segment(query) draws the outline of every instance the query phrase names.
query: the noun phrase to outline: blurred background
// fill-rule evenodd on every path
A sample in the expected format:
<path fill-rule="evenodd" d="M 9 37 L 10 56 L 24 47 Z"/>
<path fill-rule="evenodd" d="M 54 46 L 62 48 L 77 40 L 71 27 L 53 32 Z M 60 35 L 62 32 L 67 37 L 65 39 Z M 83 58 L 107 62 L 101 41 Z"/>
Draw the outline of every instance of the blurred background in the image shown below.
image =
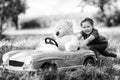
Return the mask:
<path fill-rule="evenodd" d="M 16 50 L 26 50 L 30 49 L 34 50 L 38 47 L 42 45 L 43 45 L 45 37 L 47 37 L 47 36 L 51 37 L 51 33 L 53 32 L 55 25 L 53 25 L 57 22 L 61 20 L 67 20 L 65 19 L 71 20 L 74 24 L 74 30 L 75 32 L 79 32 L 81 30 L 79 25 L 82 19 L 86 17 L 89 17 L 95 20 L 95 27 L 98 28 L 101 33 L 102 34 L 107 37 L 109 43 L 108 45 L 108 49 L 106 50 L 110 51 L 120 53 L 120 0 L 0 0 L 0 65 L 2 62 L 2 55 L 9 51 Z M 101 59 L 101 65 L 102 63 L 103 67 L 97 68 L 98 67 L 93 68 L 88 66 L 87 68 L 85 67 L 77 69 L 76 68 L 74 73 L 74 69 L 71 69 L 61 70 L 63 76 L 61 76 L 62 80 L 64 79 L 69 80 L 80 80 L 82 75 L 84 79 L 92 80 L 90 79 L 95 80 L 100 79 L 98 80 L 103 80 L 107 78 L 107 80 L 120 80 L 120 58 L 115 58 L 117 59 L 103 57 L 102 61 Z M 4 80 L 8 77 L 6 76 L 11 77 L 12 75 L 7 73 L 3 73 L 5 72 L 0 70 L 0 79 Z M 35 80 L 36 75 L 32 78 L 29 74 L 27 80 Z M 24 76 L 21 75 L 22 79 L 26 80 L 26 75 Z M 1 75 L 3 74 L 1 73 L 6 74 L 3 76 Z M 5 34 L 5 37 L 1 36 Z M 13 76 L 17 77 L 15 75 L 14 74 Z M 86 76 L 84 78 L 83 74 L 84 75 Z M 114 70 L 114 66 L 116 66 L 115 68 Z M 13 78 L 11 79 L 15 79 L 17 78 Z M 97 75 L 92 75 L 95 74 Z"/>
<path fill-rule="evenodd" d="M 82 19 L 86 17 L 94 18 L 96 27 L 103 28 L 111 27 L 115 27 L 119 28 L 120 22 L 120 1 L 118 0 L 1 0 L 0 5 L 0 18 L 1 24 L 0 22 L 1 27 L 1 31 L 7 30 L 7 28 L 9 32 L 11 30 L 15 30 L 34 29 L 40 29 L 53 28 L 53 27 L 55 23 L 56 22 L 60 20 L 67 19 L 72 20 L 74 24 L 74 27 L 75 31 L 79 30 L 78 28 L 80 27 L 79 24 Z"/>

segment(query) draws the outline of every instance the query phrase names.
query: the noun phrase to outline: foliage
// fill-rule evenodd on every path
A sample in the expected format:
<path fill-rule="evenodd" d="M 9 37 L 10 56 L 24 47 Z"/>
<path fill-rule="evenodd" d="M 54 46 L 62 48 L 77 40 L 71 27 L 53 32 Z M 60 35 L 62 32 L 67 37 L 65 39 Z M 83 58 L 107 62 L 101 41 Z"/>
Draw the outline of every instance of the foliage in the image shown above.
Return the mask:
<path fill-rule="evenodd" d="M 109 9 L 106 11 L 103 12 L 105 13 L 99 12 L 101 11 L 97 12 L 98 13 L 94 16 L 97 21 L 103 23 L 107 26 L 110 27 L 114 26 L 118 26 L 120 23 L 120 12 L 118 8 L 114 6 L 114 9 Z"/>
<path fill-rule="evenodd" d="M 120 12 L 116 3 L 119 1 L 117 0 L 81 0 L 86 3 L 87 6 L 87 4 L 90 5 L 96 6 L 100 9 L 99 10 L 95 16 L 93 17 L 95 17 L 97 21 L 104 23 L 105 23 L 105 25 L 109 26 L 107 27 L 115 26 L 119 25 L 120 21 Z"/>
<path fill-rule="evenodd" d="M 20 0 L 0 0 L 0 24 L 1 28 L 0 26 L 1 30 L 2 30 L 2 24 L 10 18 L 12 18 L 16 17 L 21 13 L 25 13 L 26 7 L 25 1 L 23 2 Z"/>
<path fill-rule="evenodd" d="M 94 5 L 98 7 L 99 9 L 100 7 L 100 11 L 103 12 L 104 12 L 104 7 L 107 3 L 107 5 L 111 5 L 112 2 L 116 2 L 118 0 L 81 0 L 84 2 L 90 5 Z"/>
<path fill-rule="evenodd" d="M 83 66 L 79 66 L 76 71 L 70 71 L 70 70 L 66 68 L 67 69 L 59 69 L 58 72 L 57 76 L 59 80 L 115 80 L 114 75 L 114 73 L 117 71 L 111 67 L 103 67 L 97 68 L 99 67 L 85 66 L 87 67 Z M 6 70 L 0 69 L 0 74 L 1 74 L 0 78 L 6 80 L 45 80 L 44 77 L 45 73 L 40 71 L 34 72 L 16 72 L 12 73 L 14 72 L 9 72 Z M 50 76 L 49 78 L 50 80 L 54 80 L 54 78 L 50 79 Z"/>
<path fill-rule="evenodd" d="M 32 21 L 25 22 L 21 24 L 22 28 L 23 29 L 36 28 L 42 27 L 41 26 L 39 22 L 36 21 L 38 20 L 30 20 Z M 41 22 L 41 24 L 42 24 L 42 23 Z"/>

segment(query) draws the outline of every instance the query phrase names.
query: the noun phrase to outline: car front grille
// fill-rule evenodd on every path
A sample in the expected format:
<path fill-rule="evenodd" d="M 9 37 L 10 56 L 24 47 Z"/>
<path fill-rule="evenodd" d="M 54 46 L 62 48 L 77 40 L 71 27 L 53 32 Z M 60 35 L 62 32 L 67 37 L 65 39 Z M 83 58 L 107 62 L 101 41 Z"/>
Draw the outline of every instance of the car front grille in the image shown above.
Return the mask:
<path fill-rule="evenodd" d="M 11 66 L 22 67 L 24 63 L 22 62 L 11 60 L 9 62 L 10 67 Z"/>

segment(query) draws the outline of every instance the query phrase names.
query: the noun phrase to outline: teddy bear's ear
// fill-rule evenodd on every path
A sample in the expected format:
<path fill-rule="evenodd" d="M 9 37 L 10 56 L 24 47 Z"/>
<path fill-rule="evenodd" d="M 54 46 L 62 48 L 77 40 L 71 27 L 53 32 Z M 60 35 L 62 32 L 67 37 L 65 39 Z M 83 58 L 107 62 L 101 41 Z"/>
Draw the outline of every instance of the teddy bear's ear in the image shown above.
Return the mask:
<path fill-rule="evenodd" d="M 66 21 L 66 22 L 69 27 L 73 27 L 73 23 L 70 21 Z"/>

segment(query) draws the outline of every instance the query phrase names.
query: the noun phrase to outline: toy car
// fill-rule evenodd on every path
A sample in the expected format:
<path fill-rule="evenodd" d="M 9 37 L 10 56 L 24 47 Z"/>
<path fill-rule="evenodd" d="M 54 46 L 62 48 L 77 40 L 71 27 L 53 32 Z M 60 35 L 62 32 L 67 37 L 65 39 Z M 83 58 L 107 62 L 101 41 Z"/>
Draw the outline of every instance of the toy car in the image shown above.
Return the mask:
<path fill-rule="evenodd" d="M 55 49 L 58 49 L 58 45 L 56 41 L 53 39 L 49 38 L 45 38 L 45 43 L 47 44 L 43 45 L 44 48 L 48 48 L 46 49 L 42 50 L 17 50 L 8 52 L 4 54 L 2 58 L 3 62 L 3 66 L 5 69 L 19 71 L 37 71 L 39 69 L 45 70 L 50 68 L 55 69 L 63 67 L 66 67 L 78 65 L 86 65 L 90 64 L 92 65 L 96 65 L 96 58 L 94 52 L 90 50 L 81 49 L 77 51 L 72 52 L 57 50 Z M 46 50 L 49 48 L 53 48 L 51 47 L 57 47 L 52 50 Z"/>

